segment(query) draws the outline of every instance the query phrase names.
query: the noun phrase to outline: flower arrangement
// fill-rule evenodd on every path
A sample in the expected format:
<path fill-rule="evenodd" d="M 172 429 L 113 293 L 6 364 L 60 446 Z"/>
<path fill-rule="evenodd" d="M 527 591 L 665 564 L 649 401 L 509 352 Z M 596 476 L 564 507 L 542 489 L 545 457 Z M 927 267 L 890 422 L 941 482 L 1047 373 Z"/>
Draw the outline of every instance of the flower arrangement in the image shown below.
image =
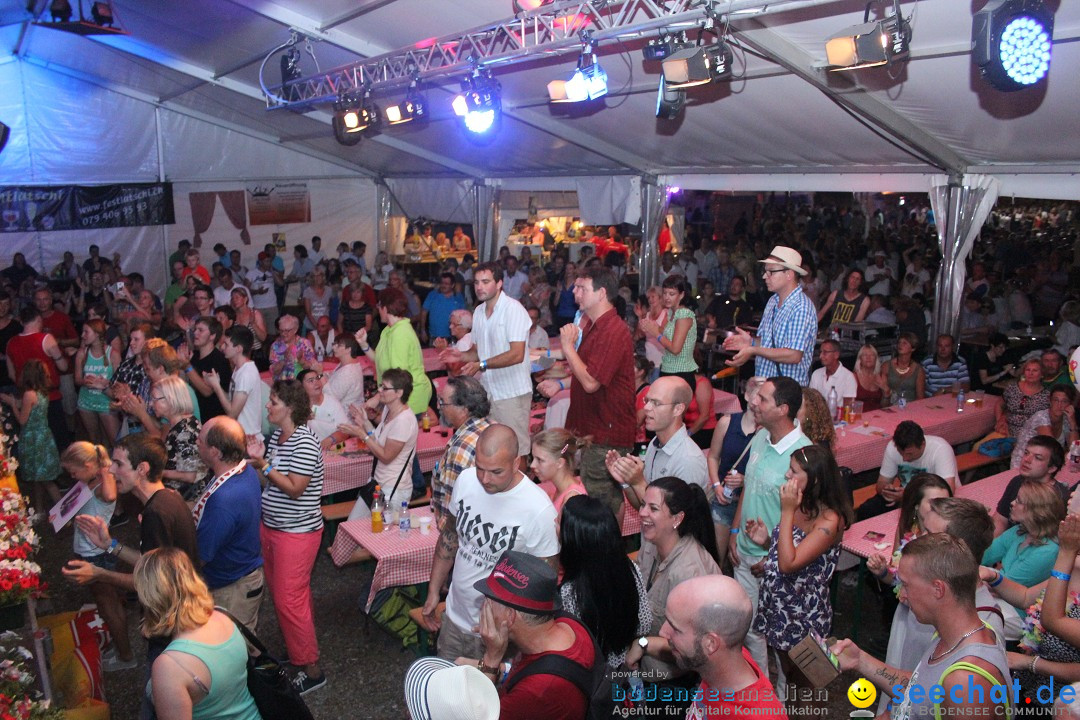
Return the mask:
<path fill-rule="evenodd" d="M 0 431 L 0 477 L 13 475 L 19 466 L 18 460 L 7 452 L 10 437 Z"/>
<path fill-rule="evenodd" d="M 0 606 L 16 604 L 25 601 L 31 596 L 38 597 L 43 589 L 40 566 L 32 560 L 41 539 L 32 527 L 30 515 L 24 499 L 19 493 L 6 488 L 0 488 Z"/>
<path fill-rule="evenodd" d="M 35 678 L 28 668 L 33 656 L 26 648 L 19 645 L 20 638 L 15 632 L 5 632 L 0 637 L 0 718 L 15 720 L 60 720 L 64 715 L 59 708 L 52 707 L 48 701 L 41 699 L 40 693 L 35 686 Z"/>

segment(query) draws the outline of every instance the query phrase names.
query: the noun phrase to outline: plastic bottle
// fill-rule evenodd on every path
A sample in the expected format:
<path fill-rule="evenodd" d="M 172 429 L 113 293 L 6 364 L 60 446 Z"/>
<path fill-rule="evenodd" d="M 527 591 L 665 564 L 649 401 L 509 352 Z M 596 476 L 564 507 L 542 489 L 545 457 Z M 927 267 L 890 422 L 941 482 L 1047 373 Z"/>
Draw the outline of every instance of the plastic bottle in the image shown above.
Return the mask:
<path fill-rule="evenodd" d="M 830 415 L 834 423 L 838 421 L 838 410 L 839 406 L 838 399 L 838 395 L 835 387 L 831 387 L 827 397 L 827 404 Z"/>
<path fill-rule="evenodd" d="M 897 403 L 898 409 L 902 411 L 906 408 L 907 404 L 906 391 L 899 391 L 899 397 Z"/>
<path fill-rule="evenodd" d="M 1080 440 L 1078 440 L 1073 442 L 1070 451 L 1070 456 L 1069 458 L 1071 467 L 1070 469 L 1074 472 L 1080 471 Z"/>
<path fill-rule="evenodd" d="M 381 533 L 384 529 L 383 516 L 384 504 L 381 492 L 380 486 L 376 484 L 371 510 L 371 533 L 376 534 Z"/>
<path fill-rule="evenodd" d="M 965 408 L 966 399 L 964 390 L 960 388 L 957 394 L 956 399 L 957 404 L 956 407 L 956 413 L 963 413 Z"/>
<path fill-rule="evenodd" d="M 382 514 L 382 523 L 384 531 L 393 527 L 396 523 L 394 516 L 394 511 L 392 507 L 389 498 L 383 497 Z"/>
<path fill-rule="evenodd" d="M 401 509 L 398 522 L 399 532 L 402 535 L 407 535 L 411 528 L 411 522 L 410 511 L 408 501 L 402 501 L 401 505 Z"/>

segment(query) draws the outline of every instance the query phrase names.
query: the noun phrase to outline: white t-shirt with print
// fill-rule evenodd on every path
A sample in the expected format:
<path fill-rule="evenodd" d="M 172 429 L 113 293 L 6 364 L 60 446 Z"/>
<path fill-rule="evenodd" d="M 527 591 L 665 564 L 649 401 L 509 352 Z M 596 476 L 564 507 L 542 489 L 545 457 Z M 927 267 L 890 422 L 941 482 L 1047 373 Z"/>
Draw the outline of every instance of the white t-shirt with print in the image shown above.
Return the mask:
<path fill-rule="evenodd" d="M 911 478 L 920 473 L 930 473 L 935 474 L 947 480 L 952 479 L 953 486 L 958 473 L 954 451 L 947 441 L 937 436 L 925 436 L 925 447 L 921 456 L 915 460 L 910 462 L 903 460 L 893 441 L 889 442 L 884 455 L 880 473 L 885 478 L 900 477 L 902 486 L 906 487 Z"/>
<path fill-rule="evenodd" d="M 480 611 L 484 597 L 473 588 L 475 582 L 488 576 L 501 556 L 510 549 L 545 558 L 559 553 L 555 508 L 545 492 L 523 475 L 513 489 L 497 494 L 487 494 L 478 480 L 475 468 L 469 468 L 460 473 L 454 485 L 449 507 L 456 519 L 459 544 L 446 606 L 446 616 L 458 627 L 472 634 L 472 628 L 480 623 Z"/>

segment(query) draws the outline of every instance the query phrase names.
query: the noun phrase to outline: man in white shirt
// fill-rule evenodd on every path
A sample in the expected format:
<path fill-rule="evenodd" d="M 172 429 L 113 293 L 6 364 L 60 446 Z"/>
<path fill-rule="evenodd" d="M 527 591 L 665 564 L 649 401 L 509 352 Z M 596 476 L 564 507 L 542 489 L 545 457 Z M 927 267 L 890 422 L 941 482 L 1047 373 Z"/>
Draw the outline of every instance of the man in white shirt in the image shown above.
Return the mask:
<path fill-rule="evenodd" d="M 339 425 L 351 423 L 346 410 L 336 398 L 323 392 L 323 373 L 305 368 L 297 377 L 304 387 L 312 406 L 312 415 L 307 424 L 320 440 L 321 448 L 326 450 L 347 439 L 349 435 L 337 429 Z"/>
<path fill-rule="evenodd" d="M 439 629 L 438 656 L 453 661 L 459 657 L 480 658 L 484 648 L 481 638 L 473 629 L 479 626 L 484 596 L 474 588 L 475 582 L 487 577 L 501 556 L 510 549 L 543 558 L 554 567 L 559 548 L 554 507 L 545 493 L 519 470 L 519 450 L 513 429 L 495 423 L 484 430 L 477 441 L 475 467 L 462 471 L 455 481 L 450 500 L 450 514 L 444 517 L 435 553 L 427 598 L 422 609 L 424 623 L 430 630 Z M 441 590 L 453 570 L 444 613 L 442 618 L 435 616 Z"/>
<path fill-rule="evenodd" d="M 503 292 L 515 300 L 520 301 L 522 296 L 524 287 L 528 281 L 527 273 L 519 270 L 519 262 L 517 258 L 512 255 L 506 258 L 505 267 L 505 271 L 503 277 Z"/>
<path fill-rule="evenodd" d="M 846 397 L 855 398 L 857 390 L 857 381 L 853 373 L 840 363 L 840 344 L 833 340 L 827 340 L 821 343 L 819 354 L 822 367 L 814 371 L 811 377 L 809 387 L 819 392 L 827 400 L 831 389 L 835 388 L 839 403 Z"/>
<path fill-rule="evenodd" d="M 527 310 L 531 323 L 528 344 L 529 349 L 535 349 L 537 348 L 546 349 L 550 347 L 550 339 L 545 329 L 540 326 L 540 310 L 534 307 L 529 307 Z"/>
<path fill-rule="evenodd" d="M 868 295 L 880 294 L 886 296 L 890 295 L 891 282 L 893 278 L 892 270 L 886 264 L 887 254 L 883 251 L 877 251 L 874 256 L 874 263 L 868 266 L 864 274 L 864 278 L 869 285 Z"/>
<path fill-rule="evenodd" d="M 252 299 L 252 307 L 262 312 L 267 327 L 274 327 L 278 314 L 277 300 L 275 293 L 275 283 L 271 257 L 266 252 L 260 252 L 257 257 L 257 267 L 247 274 L 247 283 Z"/>
<path fill-rule="evenodd" d="M 246 435 L 262 435 L 261 413 L 262 409 L 260 387 L 262 382 L 257 368 L 251 357 L 254 335 L 248 327 L 234 326 L 225 331 L 221 344 L 222 351 L 233 370 L 229 390 L 227 395 L 222 387 L 220 378 L 216 372 L 209 372 L 204 375 L 204 379 L 211 388 L 220 402 L 225 414 L 239 422 Z"/>
<path fill-rule="evenodd" d="M 857 520 L 861 520 L 876 516 L 896 507 L 902 498 L 904 489 L 915 475 L 926 473 L 940 475 L 955 491 L 958 485 L 956 459 L 951 445 L 941 437 L 924 435 L 922 428 L 915 421 L 905 420 L 898 425 L 885 451 L 877 482 L 878 494 L 866 501 L 856 509 Z"/>
<path fill-rule="evenodd" d="M 531 323 L 527 312 L 521 304 L 503 291 L 502 267 L 497 263 L 484 263 L 475 268 L 473 284 L 478 304 L 473 313 L 472 339 L 476 345 L 467 352 L 448 347 L 439 354 L 444 363 L 463 363 L 461 373 L 467 375 L 480 374 L 480 378 L 492 401 L 490 420 L 509 426 L 516 434 L 519 447 L 526 451 L 530 446 L 529 420 L 533 387 L 530 374 L 531 366 L 527 346 Z"/>
<path fill-rule="evenodd" d="M 323 253 L 321 251 L 321 245 L 322 241 L 320 236 L 313 236 L 311 239 L 311 249 L 309 253 L 309 258 L 312 264 L 317 264 L 323 261 L 324 257 Z"/>

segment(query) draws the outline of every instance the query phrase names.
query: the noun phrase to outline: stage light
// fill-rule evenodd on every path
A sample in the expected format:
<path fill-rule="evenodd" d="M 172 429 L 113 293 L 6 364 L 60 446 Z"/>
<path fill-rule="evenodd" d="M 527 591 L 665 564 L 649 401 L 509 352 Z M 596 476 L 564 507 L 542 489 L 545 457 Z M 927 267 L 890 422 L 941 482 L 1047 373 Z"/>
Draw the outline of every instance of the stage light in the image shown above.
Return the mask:
<path fill-rule="evenodd" d="M 643 56 L 646 61 L 653 61 L 662 60 L 670 56 L 678 49 L 678 45 L 670 38 L 666 37 L 649 40 L 643 50 Z"/>
<path fill-rule="evenodd" d="M 552 4 L 555 0 L 513 0 L 512 6 L 515 15 L 536 9 L 544 5 Z"/>
<path fill-rule="evenodd" d="M 828 64 L 834 66 L 833 70 L 849 70 L 882 65 L 907 57 L 910 49 L 911 31 L 910 24 L 904 20 L 900 13 L 899 0 L 894 0 L 894 14 L 876 22 L 869 22 L 870 5 L 867 5 L 863 23 L 849 27 L 827 38 L 826 43 L 826 53 Z"/>
<path fill-rule="evenodd" d="M 113 12 L 109 2 L 100 1 L 92 3 L 91 13 L 95 23 L 100 26 L 113 26 Z"/>
<path fill-rule="evenodd" d="M 547 86 L 550 100 L 554 102 L 580 102 L 597 99 L 607 94 L 608 88 L 608 78 L 606 73 L 599 64 L 595 54 L 590 48 L 582 54 L 577 68 L 567 81 L 558 80 L 550 82 Z"/>
<path fill-rule="evenodd" d="M 501 114 L 501 89 L 499 83 L 492 78 L 489 71 L 478 68 L 471 76 L 462 81 L 462 92 L 453 99 L 452 106 L 455 114 L 461 117 L 466 128 L 472 133 L 482 134 L 491 129 Z"/>
<path fill-rule="evenodd" d="M 386 117 L 390 125 L 402 124 L 414 120 L 422 120 L 427 118 L 427 100 L 417 89 L 415 82 L 410 85 L 405 98 L 401 103 L 387 107 L 386 112 Z"/>
<path fill-rule="evenodd" d="M 50 13 L 53 22 L 69 22 L 73 13 L 72 7 L 69 0 L 52 0 L 50 7 Z"/>
<path fill-rule="evenodd" d="M 1043 80 L 1048 73 L 1051 57 L 1054 17 L 1042 0 L 996 0 L 974 15 L 972 37 L 973 48 L 972 57 L 983 78 L 999 91 L 1014 91 L 1033 86 Z"/>
<path fill-rule="evenodd" d="M 726 79 L 731 76 L 733 54 L 726 42 L 721 41 L 713 45 L 691 47 L 678 50 L 665 59 L 662 64 L 664 78 L 668 89 L 675 90 Z"/>
<path fill-rule="evenodd" d="M 674 89 L 669 89 L 666 83 L 665 77 L 661 75 L 659 83 L 657 97 L 655 114 L 657 118 L 669 120 L 675 119 L 682 112 L 685 101 L 685 91 Z"/>
<path fill-rule="evenodd" d="M 334 114 L 332 122 L 335 136 L 339 143 L 349 146 L 359 143 L 363 136 L 373 134 L 381 124 L 381 112 L 371 97 L 370 91 L 366 91 L 361 100 L 357 101 L 354 96 L 344 95 L 334 104 Z"/>

